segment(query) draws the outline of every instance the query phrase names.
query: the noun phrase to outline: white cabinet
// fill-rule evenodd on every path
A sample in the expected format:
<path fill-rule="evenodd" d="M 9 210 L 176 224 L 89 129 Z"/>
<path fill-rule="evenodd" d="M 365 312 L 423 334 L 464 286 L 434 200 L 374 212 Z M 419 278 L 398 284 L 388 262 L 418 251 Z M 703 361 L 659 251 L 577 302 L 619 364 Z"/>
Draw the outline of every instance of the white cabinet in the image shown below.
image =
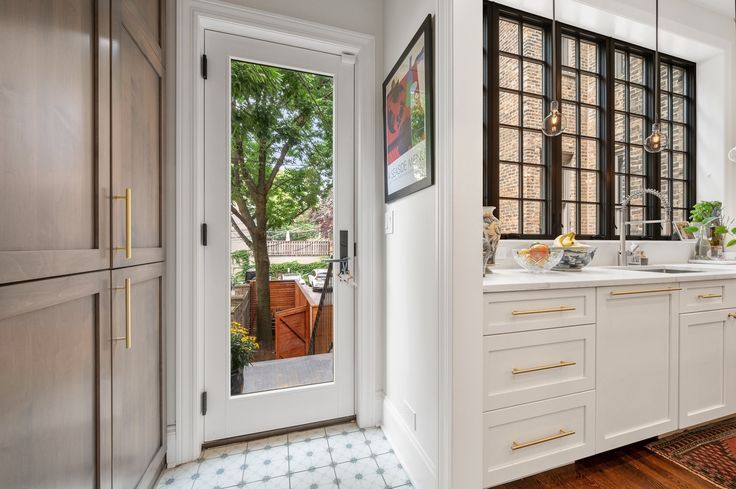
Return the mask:
<path fill-rule="evenodd" d="M 597 308 L 596 361 L 597 374 L 596 391 L 596 451 L 601 452 L 677 429 L 678 425 L 678 342 L 679 286 L 675 284 L 658 284 L 654 285 L 597 288 Z"/>
<path fill-rule="evenodd" d="M 680 315 L 680 377 L 679 388 L 680 404 L 679 427 L 684 428 L 732 414 L 736 411 L 736 320 L 729 316 L 736 311 L 724 310 L 711 311 Z"/>
<path fill-rule="evenodd" d="M 717 280 L 715 281 L 707 281 L 685 282 L 680 284 L 682 290 L 680 294 L 680 313 L 686 313 L 704 311 L 726 308 L 736 308 L 736 280 Z"/>
<path fill-rule="evenodd" d="M 485 391 L 484 410 L 488 411 L 511 406 L 589 390 L 595 388 L 595 325 L 588 325 L 488 336 L 484 337 L 484 381 Z"/>

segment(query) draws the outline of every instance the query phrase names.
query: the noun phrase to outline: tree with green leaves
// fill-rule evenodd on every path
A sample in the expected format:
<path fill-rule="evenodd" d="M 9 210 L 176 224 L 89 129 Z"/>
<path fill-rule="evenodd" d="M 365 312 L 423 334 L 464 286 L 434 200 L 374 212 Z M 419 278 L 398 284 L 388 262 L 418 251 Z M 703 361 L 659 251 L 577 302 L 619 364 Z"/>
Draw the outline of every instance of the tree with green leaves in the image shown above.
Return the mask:
<path fill-rule="evenodd" d="M 256 271 L 256 335 L 263 348 L 273 349 L 269 276 L 270 262 L 267 247 L 267 233 L 270 228 L 285 228 L 297 218 L 317 206 L 329 196 L 332 186 L 333 125 L 333 83 L 330 77 L 233 60 L 231 81 L 231 221 L 233 228 L 253 253 Z"/>

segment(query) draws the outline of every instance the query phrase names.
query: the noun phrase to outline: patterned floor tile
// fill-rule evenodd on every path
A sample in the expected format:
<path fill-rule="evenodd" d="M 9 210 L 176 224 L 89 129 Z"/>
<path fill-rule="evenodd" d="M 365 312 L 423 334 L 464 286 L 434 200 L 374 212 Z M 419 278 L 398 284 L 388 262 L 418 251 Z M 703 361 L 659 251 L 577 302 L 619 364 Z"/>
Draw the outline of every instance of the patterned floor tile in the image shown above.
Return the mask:
<path fill-rule="evenodd" d="M 273 478 L 246 484 L 244 487 L 246 489 L 289 489 L 289 477 L 276 477 L 278 478 Z"/>
<path fill-rule="evenodd" d="M 288 438 L 286 434 L 280 435 L 252 441 L 248 442 L 248 450 L 251 451 L 259 450 L 264 448 L 271 447 L 271 448 L 287 444 Z"/>
<path fill-rule="evenodd" d="M 326 438 L 318 438 L 292 444 L 289 445 L 289 467 L 291 472 L 300 472 L 312 468 L 318 468 L 330 465 L 332 462 L 332 458 L 330 454 L 330 449 Z"/>
<path fill-rule="evenodd" d="M 318 428 L 314 429 L 296 432 L 288 434 L 288 439 L 289 443 L 295 443 L 307 440 L 322 438 L 326 438 L 326 433 L 324 428 Z"/>
<path fill-rule="evenodd" d="M 312 469 L 305 471 L 291 474 L 291 489 L 338 489 L 336 472 L 332 466 L 328 466 L 317 469 Z"/>
<path fill-rule="evenodd" d="M 247 453 L 245 463 L 244 479 L 246 483 L 276 478 L 282 476 L 287 475 L 289 471 L 288 450 L 288 446 L 278 446 L 280 447 L 268 448 Z"/>
<path fill-rule="evenodd" d="M 390 452 L 377 456 L 375 460 L 379 467 L 379 470 L 383 476 L 387 484 L 392 487 L 401 487 L 411 483 L 409 478 L 395 454 Z"/>
<path fill-rule="evenodd" d="M 224 455 L 228 455 L 245 454 L 247 447 L 247 442 L 233 444 L 221 446 L 208 449 L 203 452 L 202 458 L 206 459 L 210 459 L 219 457 Z"/>
<path fill-rule="evenodd" d="M 379 472 L 379 468 L 375 461 L 370 458 L 336 465 L 335 469 L 338 479 L 340 489 L 385 489 L 389 488 Z"/>
<path fill-rule="evenodd" d="M 353 421 L 350 422 L 326 427 L 326 432 L 328 436 L 353 432 L 358 431 L 359 429 L 358 425 Z"/>
<path fill-rule="evenodd" d="M 376 455 L 383 454 L 393 450 L 384 434 L 380 428 L 371 428 L 364 431 L 365 436 L 372 453 Z"/>
<path fill-rule="evenodd" d="M 193 477 L 197 475 L 200 463 L 196 462 L 184 464 L 164 472 L 161 476 L 156 489 L 191 489 L 193 485 L 194 481 Z"/>
<path fill-rule="evenodd" d="M 245 454 L 223 455 L 216 458 L 203 461 L 200 466 L 198 476 L 194 482 L 192 489 L 220 489 L 233 486 L 239 483 L 243 480 L 243 473 L 246 458 Z"/>
<path fill-rule="evenodd" d="M 362 432 L 358 431 L 328 437 L 328 442 L 330 447 L 333 460 L 336 463 L 340 463 L 369 457 L 371 453 L 367 440 Z"/>

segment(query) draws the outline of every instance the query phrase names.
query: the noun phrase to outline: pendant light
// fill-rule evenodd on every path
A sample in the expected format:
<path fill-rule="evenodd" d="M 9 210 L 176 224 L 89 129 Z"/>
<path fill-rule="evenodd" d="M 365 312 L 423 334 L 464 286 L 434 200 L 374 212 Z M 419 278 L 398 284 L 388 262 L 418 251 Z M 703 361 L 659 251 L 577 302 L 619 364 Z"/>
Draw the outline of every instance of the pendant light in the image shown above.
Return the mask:
<path fill-rule="evenodd" d="M 659 0 L 655 0 L 656 9 L 655 32 L 654 85 L 654 108 L 655 112 L 654 117 L 654 122 L 652 126 L 652 133 L 646 138 L 644 146 L 645 151 L 652 153 L 659 153 L 666 148 L 666 142 L 661 132 L 660 117 L 660 75 L 659 52 Z"/>
<path fill-rule="evenodd" d="M 557 54 L 556 43 L 556 0 L 553 0 L 552 44 L 552 95 L 553 99 L 550 104 L 550 111 L 543 121 L 542 132 L 547 136 L 553 137 L 561 134 L 565 128 L 565 120 L 562 113 L 559 109 L 559 103 L 557 99 L 556 58 Z"/>
<path fill-rule="evenodd" d="M 736 162 L 736 146 L 735 146 L 729 151 L 728 156 L 729 160 L 733 162 Z M 734 9 L 734 20 L 736 26 L 736 2 L 735 0 Z"/>

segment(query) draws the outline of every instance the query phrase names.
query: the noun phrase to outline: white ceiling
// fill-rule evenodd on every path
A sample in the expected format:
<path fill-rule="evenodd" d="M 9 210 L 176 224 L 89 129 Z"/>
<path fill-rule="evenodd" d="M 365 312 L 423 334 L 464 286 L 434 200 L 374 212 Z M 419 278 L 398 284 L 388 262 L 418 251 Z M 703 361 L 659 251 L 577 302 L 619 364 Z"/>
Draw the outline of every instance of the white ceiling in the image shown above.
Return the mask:
<path fill-rule="evenodd" d="M 735 14 L 734 9 L 735 7 L 734 0 L 686 0 L 689 2 L 710 10 L 733 18 Z M 666 8 L 666 0 L 664 2 L 660 2 L 660 8 Z"/>

